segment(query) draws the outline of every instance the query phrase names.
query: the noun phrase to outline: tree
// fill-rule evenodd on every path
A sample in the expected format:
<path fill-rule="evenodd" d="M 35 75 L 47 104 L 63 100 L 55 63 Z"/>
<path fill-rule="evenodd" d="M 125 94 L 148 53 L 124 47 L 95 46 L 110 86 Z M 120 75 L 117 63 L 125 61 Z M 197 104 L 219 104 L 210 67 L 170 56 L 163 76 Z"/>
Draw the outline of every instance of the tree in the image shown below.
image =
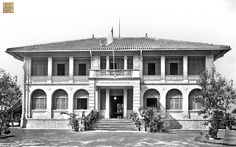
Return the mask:
<path fill-rule="evenodd" d="M 218 73 L 217 73 L 215 69 L 213 68 L 211 73 L 207 72 L 203 72 L 200 77 L 200 79 L 198 83 L 201 87 L 201 91 L 195 94 L 194 99 L 194 100 L 202 105 L 202 108 L 201 113 L 205 115 L 202 116 L 208 120 L 206 124 L 207 125 L 209 125 L 209 131 L 208 133 L 209 137 L 216 139 L 218 130 L 223 120 L 225 120 L 228 115 L 227 109 L 228 111 L 230 108 L 230 104 L 235 103 L 236 103 L 236 92 L 234 88 L 233 87 L 233 81 L 228 81 Z"/>
<path fill-rule="evenodd" d="M 10 74 L 6 73 L 5 70 L 4 70 L 0 68 L 0 105 L 6 106 L 9 107 L 13 106 L 15 102 L 16 102 L 21 99 L 22 93 L 21 89 L 20 91 L 20 87 L 17 83 L 17 78 L 16 76 L 12 78 Z"/>
<path fill-rule="evenodd" d="M 0 105 L 3 106 L 4 106 L 4 110 L 0 110 L 0 135 L 2 134 L 2 130 L 4 134 L 9 134 L 10 132 L 10 130 L 8 129 L 11 118 L 11 115 L 10 115 L 8 110 L 17 102 L 21 99 L 22 93 L 17 83 L 17 78 L 16 76 L 12 78 L 10 75 L 11 74 L 6 73 L 5 70 L 4 70 L 0 68 Z"/>

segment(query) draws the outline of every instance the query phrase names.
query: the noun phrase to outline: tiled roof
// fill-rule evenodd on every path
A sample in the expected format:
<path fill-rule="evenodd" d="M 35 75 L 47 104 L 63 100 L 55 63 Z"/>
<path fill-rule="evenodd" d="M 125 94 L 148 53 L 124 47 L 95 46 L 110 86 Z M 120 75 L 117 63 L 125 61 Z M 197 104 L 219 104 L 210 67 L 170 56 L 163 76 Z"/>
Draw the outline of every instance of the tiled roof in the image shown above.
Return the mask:
<path fill-rule="evenodd" d="M 106 40 L 105 38 L 94 38 L 77 40 L 61 42 L 43 44 L 28 46 L 9 48 L 7 50 L 8 53 L 15 52 L 48 52 L 69 51 L 96 51 L 115 50 L 121 50 L 119 51 L 128 50 L 230 50 L 230 46 L 221 45 L 217 45 L 205 43 L 192 42 L 184 41 L 180 41 L 164 39 L 159 39 L 144 37 L 128 37 L 126 38 L 114 38 L 114 41 L 110 44 L 106 46 L 105 44 Z"/>

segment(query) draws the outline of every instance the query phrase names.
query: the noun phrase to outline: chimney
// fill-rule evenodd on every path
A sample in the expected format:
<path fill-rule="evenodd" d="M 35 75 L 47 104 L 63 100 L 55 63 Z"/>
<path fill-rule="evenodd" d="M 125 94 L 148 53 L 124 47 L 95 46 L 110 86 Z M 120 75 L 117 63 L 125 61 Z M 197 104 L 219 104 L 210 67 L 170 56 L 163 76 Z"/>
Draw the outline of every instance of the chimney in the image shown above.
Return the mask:
<path fill-rule="evenodd" d="M 145 33 L 145 37 L 148 37 L 147 33 Z"/>

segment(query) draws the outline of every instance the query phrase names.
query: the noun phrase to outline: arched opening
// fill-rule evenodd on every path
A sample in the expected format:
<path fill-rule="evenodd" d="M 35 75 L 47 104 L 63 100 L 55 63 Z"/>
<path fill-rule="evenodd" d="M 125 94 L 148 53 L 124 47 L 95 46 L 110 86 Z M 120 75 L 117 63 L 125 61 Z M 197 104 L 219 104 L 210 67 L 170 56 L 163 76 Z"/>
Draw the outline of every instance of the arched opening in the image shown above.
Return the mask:
<path fill-rule="evenodd" d="M 79 90 L 75 92 L 74 97 L 74 109 L 88 109 L 88 105 L 89 93 L 85 90 L 81 89 L 83 90 Z"/>
<path fill-rule="evenodd" d="M 144 94 L 143 99 L 144 97 L 144 106 L 149 107 L 157 107 L 155 108 L 160 109 L 160 95 L 158 91 L 154 89 L 151 89 L 147 90 Z"/>
<path fill-rule="evenodd" d="M 194 99 L 194 97 L 202 90 L 198 89 L 193 89 L 189 94 L 189 110 L 200 110 L 202 108 L 201 104 L 196 102 Z"/>
<path fill-rule="evenodd" d="M 39 89 L 34 91 L 33 92 L 31 96 L 32 103 L 30 104 L 32 104 L 31 107 L 33 110 L 36 109 L 46 109 L 46 94 L 43 90 Z"/>
<path fill-rule="evenodd" d="M 168 92 L 166 96 L 167 102 L 166 101 L 166 106 L 167 110 L 181 110 L 182 108 L 182 95 L 181 91 L 180 91 L 176 89 L 173 89 L 169 91 Z"/>
<path fill-rule="evenodd" d="M 68 93 L 67 95 L 66 91 L 59 89 L 61 90 L 56 90 L 53 94 L 53 98 L 52 96 L 53 102 L 53 107 L 54 111 L 56 109 L 68 109 Z"/>

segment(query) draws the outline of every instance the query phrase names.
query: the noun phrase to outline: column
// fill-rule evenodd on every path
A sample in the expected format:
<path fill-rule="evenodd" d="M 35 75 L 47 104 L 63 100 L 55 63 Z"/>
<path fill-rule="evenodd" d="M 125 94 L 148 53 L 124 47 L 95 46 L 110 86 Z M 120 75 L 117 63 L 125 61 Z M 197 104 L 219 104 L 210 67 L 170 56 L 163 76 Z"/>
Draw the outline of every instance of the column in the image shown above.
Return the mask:
<path fill-rule="evenodd" d="M 109 107 L 110 109 L 110 104 L 109 106 L 110 102 L 110 97 L 109 93 L 110 89 L 108 88 L 106 88 L 106 107 L 105 118 L 109 118 L 110 116 L 109 115 L 110 111 Z"/>
<path fill-rule="evenodd" d="M 99 110 L 99 106 L 97 105 L 99 105 L 98 98 L 98 88 L 96 88 L 95 91 L 95 110 L 99 111 L 97 110 Z"/>
<path fill-rule="evenodd" d="M 183 118 L 189 118 L 189 104 L 188 91 L 186 91 L 184 90 L 183 94 L 182 97 L 183 95 L 182 104 L 183 114 Z"/>
<path fill-rule="evenodd" d="M 183 58 L 183 72 L 184 80 L 187 80 L 188 76 L 188 58 L 189 57 L 185 56 Z"/>
<path fill-rule="evenodd" d="M 74 83 L 73 82 L 73 78 L 74 72 L 73 74 L 74 70 L 74 58 L 73 57 L 69 57 L 69 74 L 70 82 Z"/>
<path fill-rule="evenodd" d="M 109 56 L 106 56 L 106 70 L 109 70 Z"/>
<path fill-rule="evenodd" d="M 166 92 L 164 88 L 160 93 L 160 99 L 161 109 L 161 113 L 165 114 L 166 112 Z"/>
<path fill-rule="evenodd" d="M 124 114 L 123 115 L 125 119 L 127 116 L 127 88 L 122 89 L 124 90 L 124 97 L 123 101 L 124 105 Z"/>
<path fill-rule="evenodd" d="M 90 106 L 88 106 L 90 110 L 91 110 L 95 109 L 95 81 L 93 80 L 89 80 L 89 100 L 88 105 Z"/>
<path fill-rule="evenodd" d="M 206 67 L 207 70 L 210 74 L 212 71 L 213 66 L 214 68 L 214 56 L 212 55 L 207 55 L 205 59 Z"/>
<path fill-rule="evenodd" d="M 23 83 L 24 89 L 23 87 L 22 102 L 22 110 L 21 121 L 21 125 L 20 123 L 21 128 L 24 128 L 25 126 L 25 121 L 26 123 L 25 117 L 26 119 L 27 104 L 26 97 L 27 99 L 26 94 L 26 84 L 27 86 L 26 81 L 26 68 L 27 70 L 26 66 L 27 68 L 26 62 L 26 58 L 24 58 L 24 63 L 23 68 L 24 72 L 24 76 L 23 79 L 24 77 Z"/>
<path fill-rule="evenodd" d="M 47 79 L 48 83 L 50 83 L 52 82 L 52 57 L 48 57 L 48 81 Z"/>
<path fill-rule="evenodd" d="M 133 110 L 139 110 L 137 109 L 141 106 L 140 103 L 141 103 L 140 100 L 140 81 L 139 80 L 132 82 L 134 83 L 133 88 Z"/>
<path fill-rule="evenodd" d="M 48 118 L 52 118 L 52 91 L 50 87 L 49 90 L 46 92 L 47 96 L 47 107 L 46 105 L 47 112 L 47 116 Z"/>
<path fill-rule="evenodd" d="M 129 57 L 125 56 L 124 57 L 124 70 L 127 70 L 127 58 Z"/>
<path fill-rule="evenodd" d="M 68 92 L 68 111 L 69 113 L 73 113 L 73 106 L 74 108 L 73 103 L 74 105 L 73 100 L 74 102 L 73 92 L 71 89 L 69 94 Z"/>
<path fill-rule="evenodd" d="M 161 79 L 164 80 L 165 80 L 165 56 L 161 56 Z"/>
<path fill-rule="evenodd" d="M 24 82 L 25 88 L 25 101 L 26 99 L 25 103 L 27 105 L 25 105 L 26 110 L 25 114 L 26 112 L 26 118 L 30 118 L 30 114 L 31 110 L 30 111 L 31 107 L 31 103 L 29 89 L 29 83 L 30 77 L 29 73 L 30 75 L 30 69 L 31 71 L 30 66 L 30 57 L 25 57 L 24 60 L 24 64 L 25 72 L 24 70 L 25 74 L 24 72 L 25 76 L 24 74 L 25 78 Z"/>

